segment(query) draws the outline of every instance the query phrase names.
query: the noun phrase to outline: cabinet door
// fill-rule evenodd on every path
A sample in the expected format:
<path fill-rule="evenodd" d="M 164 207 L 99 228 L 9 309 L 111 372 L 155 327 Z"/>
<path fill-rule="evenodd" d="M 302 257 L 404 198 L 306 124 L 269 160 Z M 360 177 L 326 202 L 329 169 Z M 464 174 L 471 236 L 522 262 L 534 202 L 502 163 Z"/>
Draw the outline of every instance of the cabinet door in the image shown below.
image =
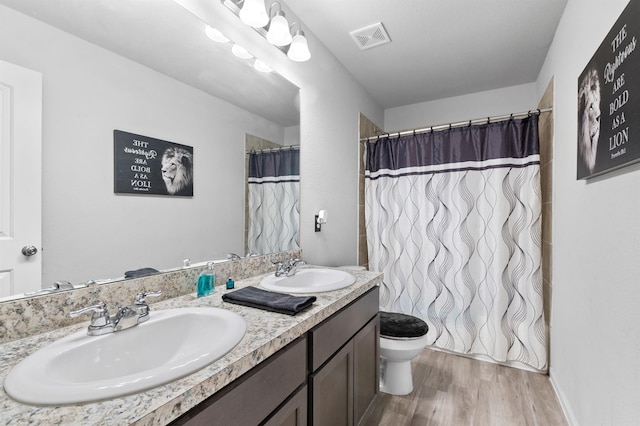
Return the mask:
<path fill-rule="evenodd" d="M 353 426 L 353 343 L 351 341 L 339 351 L 321 368 L 311 377 L 312 398 L 312 418 L 314 426 Z"/>
<path fill-rule="evenodd" d="M 377 314 L 366 326 L 355 335 L 353 339 L 354 379 L 354 408 L 355 424 L 359 424 L 379 392 L 379 317 Z"/>
<path fill-rule="evenodd" d="M 307 407 L 308 403 L 307 394 L 307 386 L 305 385 L 263 425 L 266 426 L 307 426 Z"/>

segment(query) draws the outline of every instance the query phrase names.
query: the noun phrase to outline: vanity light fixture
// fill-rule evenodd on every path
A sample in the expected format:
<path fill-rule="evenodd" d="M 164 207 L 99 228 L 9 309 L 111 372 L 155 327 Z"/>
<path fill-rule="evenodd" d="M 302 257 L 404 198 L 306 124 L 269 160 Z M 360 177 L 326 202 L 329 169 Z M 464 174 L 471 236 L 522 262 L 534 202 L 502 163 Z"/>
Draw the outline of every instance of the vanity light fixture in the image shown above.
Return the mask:
<path fill-rule="evenodd" d="M 267 40 L 276 46 L 280 47 L 289 45 L 292 41 L 292 36 L 289 28 L 289 24 L 279 2 L 274 2 L 270 9 L 270 16 L 272 16 L 269 24 L 269 28 L 266 36 Z M 274 9 L 276 10 L 274 15 Z"/>
<path fill-rule="evenodd" d="M 234 44 L 232 48 L 232 53 L 236 56 L 243 59 L 250 59 L 254 56 L 250 53 L 243 47 L 237 44 Z"/>
<path fill-rule="evenodd" d="M 219 43 L 226 43 L 232 41 L 218 30 L 208 25 L 205 27 L 205 32 L 208 38 Z M 232 44 L 231 50 L 234 56 L 243 59 L 251 59 L 255 57 L 241 46 L 235 43 Z M 253 63 L 254 70 L 264 73 L 271 73 L 273 70 L 268 64 L 261 60 L 256 58 Z M 188 258 L 184 261 L 187 262 Z"/>
<path fill-rule="evenodd" d="M 291 60 L 298 62 L 304 62 L 310 59 L 311 55 L 309 50 L 307 41 L 304 33 L 301 28 L 301 26 L 298 22 L 294 22 L 291 26 L 291 30 L 298 23 L 298 28 L 295 32 L 288 50 L 287 55 Z"/>
<path fill-rule="evenodd" d="M 320 210 L 316 216 L 315 214 L 314 221 L 314 231 L 317 232 L 321 232 L 321 230 L 322 224 L 326 224 L 327 222 L 327 211 L 325 210 Z"/>
<path fill-rule="evenodd" d="M 239 15 L 240 19 L 246 24 L 255 28 L 264 28 L 269 22 L 269 16 L 266 11 L 264 0 L 245 0 L 240 10 Z"/>
<path fill-rule="evenodd" d="M 223 33 L 216 29 L 210 26 L 207 26 L 205 30 L 206 35 L 212 40 L 221 43 L 225 43 L 230 41 Z"/>
<path fill-rule="evenodd" d="M 248 25 L 253 27 L 256 31 L 286 54 L 292 60 L 298 62 L 304 62 L 309 60 L 311 55 L 305 35 L 302 26 L 299 22 L 295 22 L 289 26 L 280 2 L 276 1 L 272 3 L 268 15 L 266 11 L 264 0 L 220 0 L 224 6 L 240 17 L 241 21 Z M 297 23 L 297 30 L 293 30 Z"/>

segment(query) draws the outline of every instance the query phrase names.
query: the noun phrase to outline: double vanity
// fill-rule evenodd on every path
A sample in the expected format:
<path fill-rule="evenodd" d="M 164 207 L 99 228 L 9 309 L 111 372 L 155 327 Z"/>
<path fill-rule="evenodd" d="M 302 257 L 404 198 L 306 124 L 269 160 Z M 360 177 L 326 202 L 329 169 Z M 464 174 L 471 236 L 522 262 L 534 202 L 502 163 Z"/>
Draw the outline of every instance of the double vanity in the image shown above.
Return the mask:
<path fill-rule="evenodd" d="M 346 276 L 336 270 L 305 267 L 289 278 L 277 280 L 259 268 L 256 275 L 242 279 L 243 275 L 253 275 L 242 260 L 231 263 L 236 272 L 236 289 L 229 290 L 218 284 L 213 295 L 196 299 L 194 292 L 167 298 L 151 305 L 149 320 L 129 329 L 98 336 L 86 336 L 87 321 L 5 342 L 0 345 L 0 379 L 3 383 L 15 366 L 12 381 L 27 388 L 17 390 L 15 397 L 27 403 L 18 402 L 1 390 L 0 395 L 0 420 L 6 424 L 175 424 L 309 424 L 357 424 L 366 414 L 378 391 L 379 324 L 378 315 L 380 274 L 366 271 L 348 271 L 356 280 L 351 284 L 335 284 Z M 315 278 L 314 282 L 332 283 L 338 288 L 312 294 L 318 298 L 309 309 L 292 316 L 222 302 L 222 295 L 248 286 L 275 285 L 309 285 L 304 275 Z M 123 291 L 150 291 L 157 281 L 141 279 Z M 111 379 L 128 376 L 141 371 L 141 376 L 132 380 L 122 380 L 120 394 L 109 393 L 120 386 Z M 163 282 L 165 294 L 181 285 Z M 59 309 L 76 310 L 77 306 L 68 303 Z M 55 357 L 50 354 L 57 349 L 68 355 Z M 13 318 L 3 316 L 1 325 L 6 326 Z M 90 386 L 97 382 L 103 382 L 102 391 Z M 19 398 L 20 392 L 35 399 Z"/>

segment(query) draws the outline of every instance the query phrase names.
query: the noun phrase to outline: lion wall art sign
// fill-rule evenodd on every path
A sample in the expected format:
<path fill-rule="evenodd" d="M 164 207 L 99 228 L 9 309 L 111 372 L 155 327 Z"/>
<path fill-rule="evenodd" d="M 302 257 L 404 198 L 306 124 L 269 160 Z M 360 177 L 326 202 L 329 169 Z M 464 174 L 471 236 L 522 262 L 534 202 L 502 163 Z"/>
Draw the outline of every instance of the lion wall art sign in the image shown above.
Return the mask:
<path fill-rule="evenodd" d="M 114 192 L 119 193 L 179 196 L 193 196 L 193 147 L 117 130 L 114 130 Z"/>
<path fill-rule="evenodd" d="M 640 34 L 640 1 L 631 1 L 621 15 L 579 77 L 578 82 L 578 124 L 577 179 L 585 179 L 640 161 L 640 72 L 640 49 L 638 45 Z"/>

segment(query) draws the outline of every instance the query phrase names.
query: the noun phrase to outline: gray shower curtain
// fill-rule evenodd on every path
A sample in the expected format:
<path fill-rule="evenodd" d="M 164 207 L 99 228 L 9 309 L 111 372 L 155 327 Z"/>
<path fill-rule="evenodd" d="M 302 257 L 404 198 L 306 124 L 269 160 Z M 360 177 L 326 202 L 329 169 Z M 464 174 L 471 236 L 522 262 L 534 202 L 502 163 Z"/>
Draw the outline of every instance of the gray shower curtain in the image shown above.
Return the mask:
<path fill-rule="evenodd" d="M 544 371 L 547 365 L 541 262 L 541 198 L 539 172 L 538 115 L 522 118 L 393 138 L 385 137 L 366 144 L 365 201 L 366 224 L 370 269 L 385 273 L 381 291 L 381 309 L 418 316 L 429 324 L 429 342 L 436 347 L 465 354 L 485 355 L 499 362 L 522 364 Z"/>
<path fill-rule="evenodd" d="M 264 254 L 290 250 L 299 248 L 299 149 L 283 149 L 274 151 L 251 152 L 249 156 L 249 170 L 248 187 L 249 191 L 248 208 L 249 223 L 248 228 L 248 248 L 251 253 Z"/>

